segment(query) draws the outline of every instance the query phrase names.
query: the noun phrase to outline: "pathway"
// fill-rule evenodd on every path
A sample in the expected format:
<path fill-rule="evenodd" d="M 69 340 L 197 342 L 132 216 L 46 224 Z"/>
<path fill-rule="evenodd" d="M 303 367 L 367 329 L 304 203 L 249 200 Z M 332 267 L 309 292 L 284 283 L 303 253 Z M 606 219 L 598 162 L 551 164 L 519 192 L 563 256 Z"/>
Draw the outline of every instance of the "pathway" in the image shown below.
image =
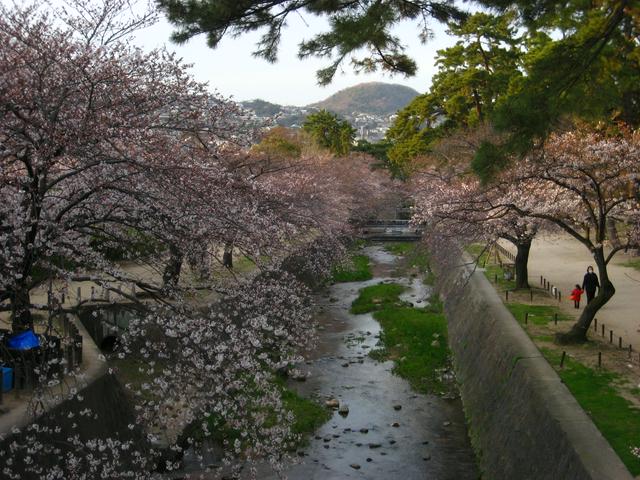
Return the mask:
<path fill-rule="evenodd" d="M 530 255 L 529 266 L 530 283 L 537 286 L 542 275 L 559 288 L 563 295 L 562 308 L 575 313 L 572 302 L 567 297 L 576 284 L 581 284 L 588 265 L 596 266 L 589 252 L 583 245 L 567 235 L 541 235 L 534 240 Z M 636 351 L 640 351 L 640 271 L 621 265 L 634 257 L 619 251 L 608 267 L 610 278 L 616 289 L 615 295 L 598 313 L 596 317 L 600 323 L 606 323 L 607 330 L 612 329 L 616 336 L 622 336 L 625 344 L 631 343 Z M 584 295 L 581 310 L 587 300 Z"/>

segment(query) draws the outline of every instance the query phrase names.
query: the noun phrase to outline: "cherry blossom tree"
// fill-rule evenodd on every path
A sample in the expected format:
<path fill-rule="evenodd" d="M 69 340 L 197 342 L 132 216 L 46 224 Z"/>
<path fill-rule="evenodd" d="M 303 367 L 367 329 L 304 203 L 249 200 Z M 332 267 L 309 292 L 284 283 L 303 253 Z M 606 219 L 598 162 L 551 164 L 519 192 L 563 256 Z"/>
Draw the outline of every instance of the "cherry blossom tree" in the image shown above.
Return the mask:
<path fill-rule="evenodd" d="M 640 138 L 637 133 L 622 129 L 618 135 L 607 135 L 596 132 L 571 132 L 553 135 L 540 149 L 503 175 L 503 183 L 509 187 L 501 204 L 522 216 L 545 221 L 568 233 L 590 251 L 597 267 L 601 286 L 596 297 L 585 308 L 570 332 L 563 335 L 560 340 L 570 342 L 585 341 L 589 327 L 598 310 L 604 306 L 615 294 L 615 288 L 609 277 L 607 266 L 616 253 L 622 250 L 640 247 L 640 239 L 638 179 L 640 174 Z M 619 243 L 606 247 L 609 231 L 607 227 L 608 218 L 625 223 L 624 238 L 619 238 Z"/>
<path fill-rule="evenodd" d="M 162 50 L 145 53 L 129 46 L 124 36 L 109 34 L 109 21 L 117 11 L 102 16 L 100 8 L 81 18 L 65 17 L 64 25 L 32 9 L 3 10 L 0 20 L 0 204 L 0 299 L 12 314 L 14 330 L 32 327 L 32 310 L 49 307 L 32 303 L 31 292 L 46 278 L 59 280 L 63 287 L 73 281 L 90 281 L 136 304 L 137 312 L 117 354 L 138 367 L 146 381 L 125 386 L 136 396 L 136 423 L 153 445 L 162 431 L 175 432 L 195 423 L 206 432 L 213 428 L 234 432 L 225 442 L 227 461 L 237 468 L 261 458 L 278 468 L 292 439 L 290 414 L 284 409 L 272 377 L 277 369 L 298 360 L 298 354 L 313 338 L 308 279 L 321 280 L 343 252 L 340 239 L 352 231 L 352 218 L 364 215 L 383 197 L 387 183 L 383 173 L 372 171 L 368 157 L 301 156 L 299 160 L 266 159 L 247 150 L 260 132 L 237 106 L 193 81 L 182 62 Z M 46 478 L 51 455 L 61 458 L 51 473 L 52 478 L 148 478 L 160 460 L 153 448 L 145 450 L 117 438 L 84 438 L 76 432 L 60 431 L 37 418 L 1 455 L 15 459 L 2 472 L 10 478 L 25 472 L 37 478 Z M 196 285 L 183 276 L 184 259 L 198 267 L 218 259 L 219 247 L 230 243 L 255 261 L 258 268 L 244 279 L 205 278 L 198 287 L 215 293 L 219 302 L 206 306 L 193 300 Z M 143 280 L 128 271 L 107 253 L 115 250 L 157 272 L 158 280 Z M 142 300 L 123 287 L 134 284 L 147 295 Z M 138 461 L 122 465 L 122 451 L 129 451 Z M 177 452 L 182 449 L 174 435 L 163 439 Z M 35 393 L 59 384 L 55 379 Z M 125 2 L 105 0 L 103 7 Z M 29 444 L 36 437 L 51 439 Z"/>
<path fill-rule="evenodd" d="M 488 127 L 483 127 L 443 139 L 434 148 L 430 155 L 417 160 L 413 167 L 414 173 L 410 183 L 415 200 L 415 207 L 413 221 L 431 227 L 431 232 L 439 238 L 462 239 L 466 242 L 481 240 L 490 244 L 502 238 L 516 246 L 515 268 L 516 288 L 529 288 L 528 277 L 528 260 L 532 241 L 544 222 L 540 220 L 525 217 L 504 206 L 502 200 L 505 192 L 502 185 L 485 185 L 476 176 L 471 173 L 469 165 L 477 144 L 492 133 Z"/>
<path fill-rule="evenodd" d="M 430 227 L 431 231 L 436 230 L 439 238 L 462 240 L 466 243 L 481 240 L 490 245 L 501 238 L 513 244 L 517 251 L 514 265 L 516 281 L 516 288 L 530 289 L 528 278 L 528 262 L 531 245 L 543 222 L 539 220 L 526 218 L 501 205 L 501 191 L 491 186 L 484 186 L 475 178 L 470 177 L 464 178 L 443 176 L 443 172 L 433 171 L 418 173 L 413 185 L 416 202 L 413 221 Z"/>

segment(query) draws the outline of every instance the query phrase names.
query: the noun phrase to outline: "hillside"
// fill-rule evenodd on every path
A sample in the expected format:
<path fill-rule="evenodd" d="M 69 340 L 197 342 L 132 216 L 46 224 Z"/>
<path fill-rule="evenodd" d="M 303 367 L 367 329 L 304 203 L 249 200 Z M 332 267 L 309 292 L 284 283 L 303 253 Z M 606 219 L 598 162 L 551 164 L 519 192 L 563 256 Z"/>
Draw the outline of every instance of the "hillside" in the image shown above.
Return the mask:
<path fill-rule="evenodd" d="M 402 85 L 376 82 L 359 84 L 340 91 L 320 102 L 312 104 L 310 106 L 331 111 L 340 115 L 348 115 L 357 112 L 386 116 L 394 113 L 405 106 L 420 93 L 415 90 Z"/>

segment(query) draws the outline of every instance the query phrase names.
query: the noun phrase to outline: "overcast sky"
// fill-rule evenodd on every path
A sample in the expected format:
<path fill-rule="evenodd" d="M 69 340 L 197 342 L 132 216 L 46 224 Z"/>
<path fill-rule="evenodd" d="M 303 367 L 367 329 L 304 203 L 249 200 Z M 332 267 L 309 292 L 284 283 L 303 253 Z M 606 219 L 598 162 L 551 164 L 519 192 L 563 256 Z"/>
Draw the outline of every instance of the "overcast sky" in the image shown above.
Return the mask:
<path fill-rule="evenodd" d="M 408 52 L 419 64 L 417 76 L 409 78 L 379 73 L 355 75 L 348 64 L 343 65 L 343 73 L 338 73 L 330 86 L 322 87 L 317 85 L 315 73 L 317 69 L 327 65 L 326 60 L 310 58 L 301 61 L 297 57 L 298 43 L 323 29 L 324 21 L 316 17 L 301 17 L 293 15 L 283 36 L 278 61 L 275 65 L 251 56 L 258 35 L 250 34 L 237 38 L 226 38 L 215 51 L 207 47 L 204 36 L 198 37 L 179 47 L 168 40 L 173 27 L 163 18 L 154 26 L 137 34 L 136 43 L 145 48 L 151 48 L 165 44 L 168 49 L 176 51 L 186 62 L 193 64 L 193 73 L 198 80 L 207 81 L 212 89 L 216 89 L 223 95 L 232 96 L 237 100 L 247 100 L 258 98 L 279 104 L 304 105 L 323 99 L 339 90 L 364 82 L 379 81 L 403 84 L 422 92 L 426 91 L 435 70 L 433 65 L 436 51 L 454 43 L 446 34 L 443 26 L 433 23 L 436 37 L 423 46 L 417 38 L 416 25 L 409 22 L 400 25 L 396 32 L 408 48 Z"/>
<path fill-rule="evenodd" d="M 168 49 L 176 52 L 186 63 L 193 64 L 192 73 L 197 80 L 208 83 L 211 90 L 239 101 L 259 98 L 276 103 L 290 105 L 304 105 L 321 100 L 338 91 L 362 82 L 380 81 L 407 85 L 422 93 L 427 90 L 435 70 L 433 63 L 437 50 L 453 44 L 454 40 L 446 35 L 445 27 L 433 21 L 434 38 L 424 45 L 419 42 L 415 23 L 407 22 L 399 25 L 394 33 L 399 36 L 409 55 L 418 62 L 417 76 L 409 78 L 398 75 L 392 76 L 380 73 L 356 75 L 348 64 L 343 65 L 343 73 L 339 72 L 329 86 L 322 87 L 317 85 L 315 71 L 327 65 L 328 61 L 314 58 L 302 60 L 297 59 L 298 44 L 304 39 L 308 39 L 318 32 L 326 31 L 326 20 L 313 16 L 292 14 L 282 39 L 278 62 L 274 64 L 255 58 L 251 54 L 259 34 L 248 34 L 238 38 L 225 38 L 216 50 L 209 49 L 203 36 L 193 38 L 186 44 L 179 46 L 171 42 L 169 38 L 173 28 L 165 18 L 161 17 L 157 24 L 136 33 L 134 43 L 147 50 L 164 45 Z M 50 4 L 59 5 L 65 0 L 48 0 Z M 0 0 L 1 4 L 10 5 L 16 0 Z M 42 6 L 45 0 L 38 0 L 35 4 Z M 18 4 L 25 2 L 29 0 L 18 0 Z"/>

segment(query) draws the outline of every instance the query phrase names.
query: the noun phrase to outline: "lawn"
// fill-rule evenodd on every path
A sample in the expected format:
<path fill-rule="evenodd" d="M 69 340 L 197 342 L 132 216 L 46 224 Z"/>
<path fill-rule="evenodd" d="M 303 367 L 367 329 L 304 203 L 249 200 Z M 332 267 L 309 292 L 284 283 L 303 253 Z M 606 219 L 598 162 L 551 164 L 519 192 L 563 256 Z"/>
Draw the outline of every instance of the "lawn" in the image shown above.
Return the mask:
<path fill-rule="evenodd" d="M 506 306 L 519 323 L 524 323 L 525 319 L 525 314 L 528 313 L 528 322 L 537 325 L 544 325 L 554 321 L 554 315 L 557 315 L 559 321 L 571 321 L 575 319 L 560 311 L 560 310 L 557 306 L 539 305 L 533 305 L 518 303 L 507 303 Z"/>
<path fill-rule="evenodd" d="M 640 411 L 627 400 L 618 394 L 613 386 L 620 381 L 620 377 L 614 373 L 604 370 L 590 368 L 568 357 L 565 361 L 563 369 L 556 368 L 557 373 L 582 407 L 587 413 L 630 471 L 634 476 L 640 474 L 640 459 L 631 453 L 631 447 L 640 447 Z M 557 367 L 560 361 L 560 352 L 541 347 L 541 351 L 550 364 Z"/>

